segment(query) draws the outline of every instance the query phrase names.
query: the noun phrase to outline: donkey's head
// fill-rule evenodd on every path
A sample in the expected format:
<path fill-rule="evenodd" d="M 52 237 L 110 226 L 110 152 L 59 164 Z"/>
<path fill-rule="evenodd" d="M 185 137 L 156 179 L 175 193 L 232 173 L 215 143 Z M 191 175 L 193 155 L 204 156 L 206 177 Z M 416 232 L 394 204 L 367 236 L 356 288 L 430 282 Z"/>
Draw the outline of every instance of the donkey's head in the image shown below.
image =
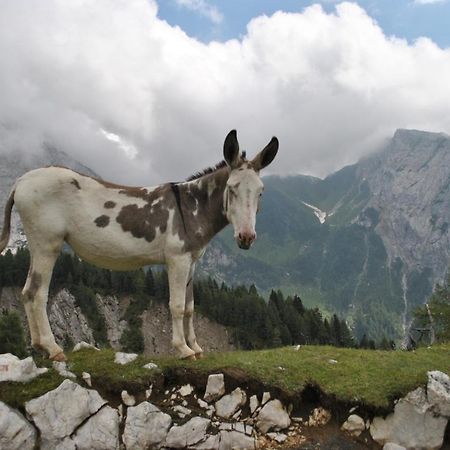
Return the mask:
<path fill-rule="evenodd" d="M 279 144 L 277 138 L 273 137 L 269 143 L 253 160 L 249 161 L 245 158 L 245 154 L 240 154 L 236 131 L 232 130 L 227 136 L 224 143 L 224 159 L 231 170 L 224 193 L 224 208 L 228 221 L 234 226 L 234 236 L 239 247 L 243 249 L 249 249 L 256 238 L 255 225 L 260 200 L 264 187 L 259 175 L 260 170 L 270 164 L 276 156 Z"/>

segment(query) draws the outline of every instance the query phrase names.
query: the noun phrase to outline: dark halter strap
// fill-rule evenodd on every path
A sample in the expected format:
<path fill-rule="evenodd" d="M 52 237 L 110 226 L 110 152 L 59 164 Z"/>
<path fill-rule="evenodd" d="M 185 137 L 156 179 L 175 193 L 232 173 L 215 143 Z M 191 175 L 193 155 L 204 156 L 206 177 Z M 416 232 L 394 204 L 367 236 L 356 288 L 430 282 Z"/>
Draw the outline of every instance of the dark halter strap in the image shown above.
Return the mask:
<path fill-rule="evenodd" d="M 177 206 L 183 225 L 183 227 L 186 234 L 187 232 L 186 225 L 184 215 L 181 208 L 181 203 L 180 192 L 178 184 L 171 182 L 170 185 L 171 189 L 174 194 Z"/>

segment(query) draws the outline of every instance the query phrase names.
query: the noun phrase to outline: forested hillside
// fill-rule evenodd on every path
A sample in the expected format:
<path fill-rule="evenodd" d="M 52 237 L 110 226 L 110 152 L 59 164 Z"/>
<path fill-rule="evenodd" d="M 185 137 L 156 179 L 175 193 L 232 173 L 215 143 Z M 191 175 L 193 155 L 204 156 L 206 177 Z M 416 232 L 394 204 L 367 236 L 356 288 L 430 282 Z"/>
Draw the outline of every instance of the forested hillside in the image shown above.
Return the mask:
<path fill-rule="evenodd" d="M 318 308 L 305 308 L 300 297 L 296 295 L 286 297 L 279 291 L 272 291 L 268 302 L 261 297 L 253 285 L 248 288 L 244 286 L 230 287 L 224 283 L 220 285 L 211 278 L 197 280 L 194 285 L 196 308 L 201 314 L 229 328 L 238 347 L 245 349 L 257 349 L 296 344 L 328 344 L 346 347 L 356 346 L 351 333 L 345 322 L 334 315 L 325 319 Z M 58 260 L 55 268 L 50 290 L 50 296 L 63 287 L 68 288 L 86 317 L 92 329 L 96 345 L 109 346 L 104 318 L 96 305 L 95 297 L 97 293 L 104 295 L 128 295 L 131 299 L 122 317 L 128 324 L 119 342 L 126 351 L 143 351 L 142 319 L 141 315 L 153 300 L 168 305 L 168 283 L 166 270 L 141 270 L 130 272 L 115 272 L 96 268 L 83 262 L 70 253 L 63 253 Z M 10 252 L 0 256 L 0 289 L 9 286 L 23 286 L 28 269 L 29 255 L 27 249 L 19 249 L 15 255 Z M 374 348 L 376 343 L 366 341 L 364 345 Z M 382 346 L 389 347 L 389 343 L 384 339 Z"/>

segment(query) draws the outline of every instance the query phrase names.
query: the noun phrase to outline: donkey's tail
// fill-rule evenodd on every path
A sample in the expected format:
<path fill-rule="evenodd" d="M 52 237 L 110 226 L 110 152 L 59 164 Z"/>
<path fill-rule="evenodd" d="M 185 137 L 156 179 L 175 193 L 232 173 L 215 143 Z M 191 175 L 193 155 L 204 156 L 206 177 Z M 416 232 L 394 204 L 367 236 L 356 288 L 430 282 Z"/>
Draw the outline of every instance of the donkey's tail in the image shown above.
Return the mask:
<path fill-rule="evenodd" d="M 3 251 L 8 243 L 10 235 L 11 215 L 12 210 L 14 203 L 14 198 L 15 190 L 13 189 L 9 197 L 5 206 L 4 215 L 4 220 L 2 233 L 0 237 L 0 253 Z"/>

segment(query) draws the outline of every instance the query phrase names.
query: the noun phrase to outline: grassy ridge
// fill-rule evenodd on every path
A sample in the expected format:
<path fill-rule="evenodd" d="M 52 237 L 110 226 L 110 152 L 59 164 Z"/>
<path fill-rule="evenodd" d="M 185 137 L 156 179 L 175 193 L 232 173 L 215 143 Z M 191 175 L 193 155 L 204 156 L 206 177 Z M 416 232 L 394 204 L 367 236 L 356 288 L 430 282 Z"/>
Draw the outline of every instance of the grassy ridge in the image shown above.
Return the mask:
<path fill-rule="evenodd" d="M 122 389 L 144 390 L 155 377 L 168 370 L 179 367 L 206 372 L 216 372 L 226 367 L 235 367 L 243 370 L 250 376 L 259 379 L 263 384 L 280 388 L 291 394 L 300 393 L 308 383 L 316 385 L 327 395 L 334 395 L 338 401 L 359 403 L 376 408 L 390 408 L 394 400 L 426 382 L 426 373 L 430 370 L 439 370 L 450 374 L 450 344 L 426 348 L 422 348 L 414 352 L 377 351 L 339 348 L 323 346 L 304 346 L 297 351 L 290 347 L 259 351 L 214 353 L 199 361 L 183 361 L 172 358 L 150 358 L 141 356 L 135 361 L 125 366 L 114 364 L 114 351 L 110 350 L 95 351 L 89 350 L 69 354 L 69 366 L 81 379 L 81 373 L 85 371 L 91 374 L 94 388 L 119 395 Z M 63 379 L 51 369 L 48 373 L 29 383 L 0 383 L 0 400 L 19 408 L 26 401 L 58 386 Z M 155 371 L 143 370 L 142 365 L 150 361 L 155 362 L 160 368 Z M 337 360 L 334 364 L 328 361 L 332 359 Z"/>

